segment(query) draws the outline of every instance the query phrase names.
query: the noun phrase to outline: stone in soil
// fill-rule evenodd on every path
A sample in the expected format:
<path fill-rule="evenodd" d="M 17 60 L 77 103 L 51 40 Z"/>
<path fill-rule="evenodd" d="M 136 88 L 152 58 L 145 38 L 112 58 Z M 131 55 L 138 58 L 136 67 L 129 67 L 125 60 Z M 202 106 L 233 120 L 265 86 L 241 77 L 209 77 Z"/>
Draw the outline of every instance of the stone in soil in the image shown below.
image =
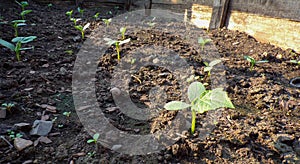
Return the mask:
<path fill-rule="evenodd" d="M 17 150 L 20 151 L 32 145 L 34 143 L 32 141 L 21 138 L 15 138 L 14 141 L 14 145 Z"/>
<path fill-rule="evenodd" d="M 51 130 L 53 125 L 52 121 L 51 121 L 35 120 L 33 124 L 32 130 L 30 131 L 30 135 L 35 135 L 44 136 L 48 135 L 48 134 Z"/>

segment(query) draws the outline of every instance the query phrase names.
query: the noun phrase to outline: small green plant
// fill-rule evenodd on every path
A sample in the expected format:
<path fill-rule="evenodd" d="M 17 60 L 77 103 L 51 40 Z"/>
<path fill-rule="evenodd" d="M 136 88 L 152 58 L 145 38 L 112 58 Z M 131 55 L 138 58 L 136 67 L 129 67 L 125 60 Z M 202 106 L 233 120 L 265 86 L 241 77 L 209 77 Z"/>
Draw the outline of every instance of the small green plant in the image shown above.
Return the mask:
<path fill-rule="evenodd" d="M 73 12 L 73 10 L 69 10 L 71 11 L 68 11 L 65 13 L 69 18 L 71 20 Z"/>
<path fill-rule="evenodd" d="M 23 20 L 25 19 L 25 15 L 32 12 L 32 10 L 25 10 L 20 13 L 20 14 Z"/>
<path fill-rule="evenodd" d="M 210 77 L 212 68 L 216 65 L 222 61 L 218 59 L 214 60 L 209 63 L 205 62 L 203 63 L 206 65 L 204 69 L 204 72 L 208 72 L 208 76 Z"/>
<path fill-rule="evenodd" d="M 102 20 L 106 25 L 108 27 L 112 20 L 111 18 L 109 19 L 102 19 Z"/>
<path fill-rule="evenodd" d="M 132 65 L 136 62 L 136 58 L 132 58 L 130 61 L 130 62 Z"/>
<path fill-rule="evenodd" d="M 190 102 L 190 104 L 180 101 L 172 101 L 164 105 L 165 110 L 170 110 L 174 111 L 178 110 L 182 110 L 186 108 L 191 108 L 192 116 L 191 132 L 193 135 L 195 131 L 196 121 L 196 113 L 200 113 L 201 114 L 210 110 L 214 110 L 222 107 L 233 108 L 234 108 L 234 106 L 231 101 L 228 97 L 226 92 L 221 88 L 217 88 L 212 90 L 206 90 L 204 85 L 202 83 L 198 82 L 195 82 L 191 83 L 188 89 L 188 98 Z"/>
<path fill-rule="evenodd" d="M 120 32 L 122 36 L 122 40 L 126 39 L 125 38 L 126 27 L 121 27 L 120 30 Z"/>
<path fill-rule="evenodd" d="M 82 27 L 81 25 L 78 25 L 74 27 L 81 32 L 82 39 L 84 39 L 85 35 L 86 28 L 87 29 L 90 25 L 90 23 L 88 23 Z"/>
<path fill-rule="evenodd" d="M 16 44 L 17 45 L 15 45 L 4 40 L 0 39 L 0 44 L 5 47 L 10 49 L 10 50 L 15 52 L 16 54 L 17 60 L 20 61 L 20 52 L 26 50 L 32 49 L 35 47 L 22 48 L 22 44 L 31 42 L 32 41 L 38 37 L 34 36 L 30 36 L 28 37 L 16 37 L 12 39 L 12 42 Z"/>
<path fill-rule="evenodd" d="M 199 76 L 191 75 L 186 81 L 189 83 L 193 82 L 199 79 L 200 77 Z"/>
<path fill-rule="evenodd" d="M 100 13 L 98 11 L 93 17 L 93 18 L 97 19 L 99 17 Z"/>
<path fill-rule="evenodd" d="M 4 107 L 4 109 L 5 109 L 11 113 L 11 110 L 13 106 L 14 108 L 15 104 L 11 103 L 4 103 L 0 106 Z"/>
<path fill-rule="evenodd" d="M 68 50 L 64 51 L 64 52 L 70 55 L 72 55 L 74 53 L 73 50 Z"/>
<path fill-rule="evenodd" d="M 98 140 L 99 136 L 99 133 L 96 133 L 94 134 L 92 139 L 87 140 L 87 143 L 95 143 L 96 144 Z"/>
<path fill-rule="evenodd" d="M 81 20 L 80 18 L 76 19 L 77 18 L 70 18 L 71 21 L 73 21 L 75 27 L 77 24 L 77 22 Z"/>
<path fill-rule="evenodd" d="M 90 152 L 89 153 L 88 151 L 87 156 L 91 158 L 95 156 L 96 152 L 94 151 Z"/>
<path fill-rule="evenodd" d="M 113 40 L 109 38 L 104 38 L 104 39 L 107 43 L 105 44 L 110 45 L 115 45 L 117 53 L 117 58 L 119 62 L 120 60 L 120 46 L 123 44 L 130 42 L 130 38 L 127 39 L 122 41 L 114 40 Z"/>
<path fill-rule="evenodd" d="M 244 56 L 244 59 L 248 61 L 249 63 L 250 61 L 250 71 L 252 71 L 255 65 L 262 63 L 267 63 L 268 61 L 269 60 L 264 60 L 256 61 L 253 57 L 249 56 Z"/>
<path fill-rule="evenodd" d="M 202 52 L 204 50 L 204 46 L 212 41 L 209 39 L 204 39 L 201 37 L 198 38 L 198 43 L 200 44 Z"/>
<path fill-rule="evenodd" d="M 51 3 L 50 3 L 46 6 L 51 7 L 54 5 Z"/>
<path fill-rule="evenodd" d="M 289 63 L 300 65 L 300 60 L 296 61 L 298 60 L 290 60 Z"/>
<path fill-rule="evenodd" d="M 81 15 L 82 18 L 83 16 L 84 10 L 79 7 L 78 6 L 77 10 Z"/>
<path fill-rule="evenodd" d="M 23 12 L 25 10 L 25 6 L 26 7 L 29 5 L 27 1 L 20 1 L 22 2 L 14 1 L 20 6 L 21 6 Z"/>
<path fill-rule="evenodd" d="M 15 37 L 19 36 L 18 35 L 18 27 L 23 26 L 27 25 L 26 24 L 26 22 L 25 24 L 26 20 L 15 20 L 11 22 L 15 32 Z"/>
<path fill-rule="evenodd" d="M 7 130 L 7 132 L 10 138 L 13 140 L 17 138 L 21 138 L 23 135 L 20 133 L 16 133 L 12 130 Z"/>
<path fill-rule="evenodd" d="M 63 115 L 67 117 L 70 117 L 71 112 L 64 112 Z"/>

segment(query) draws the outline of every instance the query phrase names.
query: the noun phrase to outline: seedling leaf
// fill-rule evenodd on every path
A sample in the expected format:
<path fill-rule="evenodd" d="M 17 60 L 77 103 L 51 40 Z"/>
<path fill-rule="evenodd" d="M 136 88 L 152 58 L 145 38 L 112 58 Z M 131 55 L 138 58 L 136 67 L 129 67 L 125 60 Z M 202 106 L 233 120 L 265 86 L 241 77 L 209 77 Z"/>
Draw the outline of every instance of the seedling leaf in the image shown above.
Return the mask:
<path fill-rule="evenodd" d="M 14 51 L 15 47 L 16 46 L 2 39 L 0 39 L 0 44 L 5 47 L 11 50 L 12 51 Z"/>
<path fill-rule="evenodd" d="M 172 101 L 170 102 L 166 104 L 165 104 L 164 108 L 167 110 L 181 110 L 189 107 L 192 106 L 184 102 L 178 101 Z"/>
<path fill-rule="evenodd" d="M 121 41 L 119 41 L 119 45 L 120 45 L 130 42 L 131 39 L 129 37 L 128 39 Z"/>
<path fill-rule="evenodd" d="M 188 97 L 190 102 L 192 102 L 197 98 L 198 98 L 203 94 L 201 93 L 205 92 L 205 88 L 203 84 L 199 82 L 195 82 L 191 83 L 188 89 Z"/>

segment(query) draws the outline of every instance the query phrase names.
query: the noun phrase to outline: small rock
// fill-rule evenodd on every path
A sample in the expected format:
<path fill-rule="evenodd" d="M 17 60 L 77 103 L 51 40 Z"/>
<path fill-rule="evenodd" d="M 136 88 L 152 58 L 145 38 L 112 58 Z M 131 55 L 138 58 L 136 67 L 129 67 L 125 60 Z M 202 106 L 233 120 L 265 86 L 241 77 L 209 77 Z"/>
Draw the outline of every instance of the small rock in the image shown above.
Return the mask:
<path fill-rule="evenodd" d="M 52 141 L 47 137 L 42 136 L 40 137 L 39 138 L 39 142 L 47 144 L 52 143 Z"/>
<path fill-rule="evenodd" d="M 79 36 L 75 36 L 77 37 L 73 37 L 73 41 L 76 42 L 81 40 L 81 37 Z"/>
<path fill-rule="evenodd" d="M 14 141 L 14 145 L 17 150 L 20 151 L 32 145 L 34 143 L 32 141 L 20 138 L 15 138 Z"/>
<path fill-rule="evenodd" d="M 17 123 L 16 125 L 15 123 L 12 129 L 15 131 L 24 131 L 25 132 L 30 130 L 31 129 L 31 125 L 28 123 Z"/>
<path fill-rule="evenodd" d="M 158 58 L 154 58 L 156 59 L 153 59 L 153 63 L 156 64 L 158 64 L 160 60 Z"/>
<path fill-rule="evenodd" d="M 53 124 L 53 122 L 51 121 L 35 120 L 33 124 L 32 129 L 30 132 L 30 135 L 35 135 L 44 136 L 49 135 L 47 134 L 51 131 Z"/>
<path fill-rule="evenodd" d="M 156 158 L 160 161 L 164 160 L 163 159 L 163 156 L 160 155 Z"/>
<path fill-rule="evenodd" d="M 172 157 L 172 155 L 170 154 L 165 154 L 164 157 L 166 160 L 170 160 Z"/>
<path fill-rule="evenodd" d="M 116 151 L 117 150 L 121 148 L 123 146 L 121 145 L 113 145 L 112 150 Z"/>
<path fill-rule="evenodd" d="M 61 67 L 60 69 L 60 73 L 61 75 L 65 75 L 69 72 L 65 69 L 67 68 Z"/>

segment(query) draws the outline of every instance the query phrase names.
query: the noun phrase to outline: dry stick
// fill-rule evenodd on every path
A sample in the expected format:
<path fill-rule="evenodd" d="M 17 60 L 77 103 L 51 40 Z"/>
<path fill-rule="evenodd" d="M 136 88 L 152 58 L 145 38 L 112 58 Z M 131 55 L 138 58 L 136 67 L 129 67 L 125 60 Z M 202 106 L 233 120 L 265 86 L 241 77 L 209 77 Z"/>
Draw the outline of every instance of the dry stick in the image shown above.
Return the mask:
<path fill-rule="evenodd" d="M 5 137 L 1 136 L 0 137 L 1 138 L 8 144 L 10 148 L 13 148 L 14 147 Z"/>

